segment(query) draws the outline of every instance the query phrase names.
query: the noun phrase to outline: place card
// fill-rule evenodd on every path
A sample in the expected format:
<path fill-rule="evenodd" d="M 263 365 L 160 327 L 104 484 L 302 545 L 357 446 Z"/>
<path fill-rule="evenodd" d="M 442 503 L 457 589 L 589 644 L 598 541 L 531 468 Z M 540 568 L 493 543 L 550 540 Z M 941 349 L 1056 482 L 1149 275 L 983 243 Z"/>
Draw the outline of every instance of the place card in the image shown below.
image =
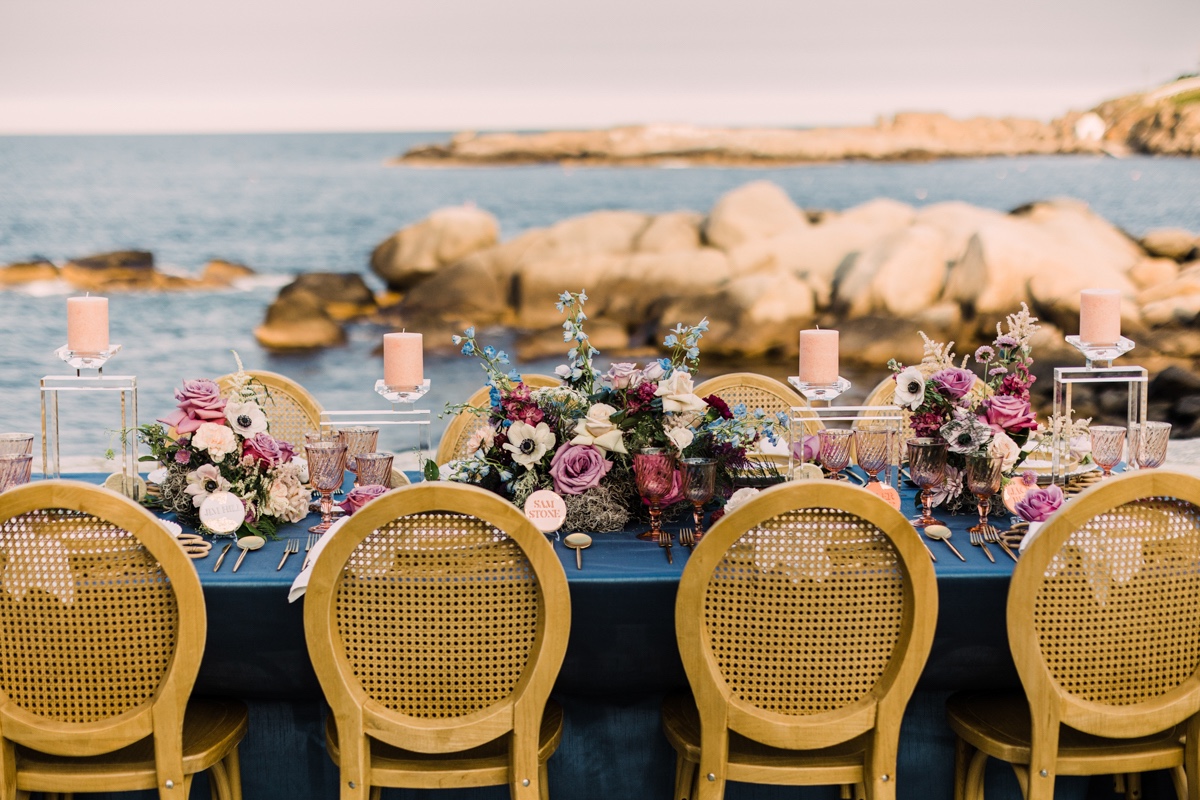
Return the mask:
<path fill-rule="evenodd" d="M 548 490 L 538 490 L 529 495 L 524 505 L 524 512 L 538 530 L 544 533 L 553 533 L 559 530 L 564 522 L 567 514 L 565 501 L 557 494 Z"/>
<path fill-rule="evenodd" d="M 245 507 L 242 501 L 235 495 L 229 492 L 216 492 L 209 495 L 202 503 L 199 510 L 200 522 L 209 530 L 218 534 L 227 534 L 236 531 L 245 521 Z"/>

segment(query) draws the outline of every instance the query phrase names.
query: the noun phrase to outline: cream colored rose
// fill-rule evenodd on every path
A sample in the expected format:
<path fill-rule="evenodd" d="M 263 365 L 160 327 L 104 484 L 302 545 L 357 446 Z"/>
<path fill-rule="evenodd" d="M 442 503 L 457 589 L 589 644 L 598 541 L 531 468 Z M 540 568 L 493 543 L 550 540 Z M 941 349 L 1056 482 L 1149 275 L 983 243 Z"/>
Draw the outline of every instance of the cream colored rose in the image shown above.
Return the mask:
<path fill-rule="evenodd" d="M 988 448 L 989 456 L 1003 456 L 1003 470 L 1007 472 L 1014 467 L 1021 452 L 1020 446 L 1005 433 L 1001 432 L 995 434 Z"/>
<path fill-rule="evenodd" d="M 201 424 L 198 430 L 192 435 L 192 446 L 199 450 L 206 450 L 214 462 L 219 462 L 228 454 L 234 452 L 237 448 L 236 440 L 233 432 L 228 426 L 214 423 L 208 422 Z"/>
<path fill-rule="evenodd" d="M 570 443 L 574 445 L 592 445 L 603 450 L 618 453 L 626 453 L 622 433 L 609 418 L 618 411 L 608 404 L 598 403 L 590 407 L 585 418 L 579 420 L 574 430 L 574 437 Z"/>
<path fill-rule="evenodd" d="M 691 375 L 684 371 L 676 371 L 667 379 L 659 382 L 655 395 L 662 398 L 663 410 L 668 413 L 701 412 L 705 410 L 707 406 L 703 400 L 694 394 L 694 386 Z"/>
<path fill-rule="evenodd" d="M 672 441 L 681 452 L 693 442 L 694 438 L 694 433 L 689 427 L 677 427 L 671 429 L 666 432 L 667 437 Z"/>

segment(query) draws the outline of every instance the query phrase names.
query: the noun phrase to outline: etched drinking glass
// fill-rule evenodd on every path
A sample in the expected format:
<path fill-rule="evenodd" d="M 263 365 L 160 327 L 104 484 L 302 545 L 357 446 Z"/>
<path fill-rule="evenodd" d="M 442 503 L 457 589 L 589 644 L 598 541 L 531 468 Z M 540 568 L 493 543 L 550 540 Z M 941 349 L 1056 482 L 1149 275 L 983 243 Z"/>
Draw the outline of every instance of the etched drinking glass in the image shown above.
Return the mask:
<path fill-rule="evenodd" d="M 34 434 L 28 433 L 0 433 L 0 455 L 23 454 L 31 454 L 34 436 Z"/>
<path fill-rule="evenodd" d="M 1165 462 L 1168 444 L 1172 427 L 1170 423 L 1151 421 L 1142 424 L 1138 439 L 1137 454 L 1137 461 L 1141 468 L 1151 469 L 1159 467 Z"/>
<path fill-rule="evenodd" d="M 703 534 L 703 506 L 712 499 L 715 492 L 716 460 L 709 458 L 685 458 L 680 461 L 683 481 L 683 490 L 686 498 L 692 502 L 695 524 L 695 540 L 699 541 Z"/>
<path fill-rule="evenodd" d="M 665 448 L 644 448 L 634 453 L 633 464 L 637 489 L 641 497 L 649 503 L 651 526 L 650 530 L 638 535 L 638 539 L 649 540 L 658 543 L 662 535 L 661 524 L 661 503 L 672 491 L 675 474 L 675 457 L 672 450 Z"/>
<path fill-rule="evenodd" d="M 322 534 L 332 525 L 333 492 L 341 486 L 344 479 L 346 460 L 346 446 L 340 442 L 320 441 L 305 445 L 311 486 L 320 493 L 321 523 L 309 528 L 310 532 Z"/>
<path fill-rule="evenodd" d="M 1120 461 L 1123 454 L 1126 434 L 1126 428 L 1121 426 L 1092 425 L 1089 429 L 1093 459 L 1102 470 L 1104 478 L 1111 477 L 1112 470 Z"/>
<path fill-rule="evenodd" d="M 357 475 L 356 485 L 377 485 L 390 487 L 394 457 L 393 453 L 381 452 L 373 452 L 369 453 L 361 453 L 356 457 Z"/>
<path fill-rule="evenodd" d="M 967 457 L 965 475 L 967 488 L 977 499 L 979 518 L 979 524 L 968 529 L 969 533 L 989 535 L 994 531 L 988 520 L 990 510 L 991 498 L 999 491 L 1002 480 L 1004 457 L 1000 455 L 976 455 Z"/>
<path fill-rule="evenodd" d="M 10 454 L 0 454 L 0 491 L 28 483 L 31 477 L 32 461 L 32 455 L 28 453 L 14 453 Z"/>
<path fill-rule="evenodd" d="M 932 516 L 932 489 L 944 481 L 948 449 L 945 440 L 929 437 L 908 439 L 907 444 L 910 477 L 921 490 L 922 509 L 919 516 L 909 521 L 916 527 L 924 527 L 945 524 Z"/>
<path fill-rule="evenodd" d="M 347 458 L 346 468 L 357 476 L 353 485 L 357 488 L 360 484 L 357 474 L 356 459 L 358 455 L 376 451 L 380 431 L 379 427 L 357 426 L 350 426 L 340 429 L 340 440 L 346 447 Z"/>
<path fill-rule="evenodd" d="M 854 435 L 855 448 L 859 466 L 869 475 L 868 483 L 878 483 L 877 474 L 887 466 L 892 449 L 893 432 L 886 430 L 855 430 Z"/>
<path fill-rule="evenodd" d="M 827 477 L 832 480 L 845 480 L 846 478 L 839 473 L 850 464 L 851 444 L 853 440 L 853 431 L 841 429 L 823 429 L 818 432 L 820 445 L 819 452 L 819 459 L 823 468 L 830 473 Z"/>

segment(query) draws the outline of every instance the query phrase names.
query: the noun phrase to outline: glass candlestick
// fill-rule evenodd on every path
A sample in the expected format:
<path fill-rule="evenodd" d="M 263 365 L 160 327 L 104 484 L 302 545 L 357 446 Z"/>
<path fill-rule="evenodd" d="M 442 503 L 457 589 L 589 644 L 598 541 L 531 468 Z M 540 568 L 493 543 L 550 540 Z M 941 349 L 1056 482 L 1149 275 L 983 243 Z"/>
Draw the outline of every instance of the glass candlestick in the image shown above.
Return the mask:
<path fill-rule="evenodd" d="M 1135 348 L 1135 342 L 1123 336 L 1118 338 L 1117 342 L 1110 344 L 1085 343 L 1081 341 L 1079 335 L 1065 336 L 1065 341 L 1078 350 L 1085 356 L 1087 369 L 1104 368 L 1111 367 L 1113 360 L 1127 353 Z"/>
<path fill-rule="evenodd" d="M 55 355 L 76 370 L 77 375 L 84 369 L 94 369 L 101 373 L 104 366 L 116 353 L 120 351 L 122 346 L 118 344 L 113 344 L 101 352 L 87 352 L 71 350 L 65 345 L 55 350 Z"/>
<path fill-rule="evenodd" d="M 378 379 L 375 385 L 374 390 L 394 405 L 399 404 L 413 404 L 430 391 L 431 379 L 425 379 L 422 384 L 415 386 L 388 386 L 383 379 Z"/>
<path fill-rule="evenodd" d="M 817 384 L 803 381 L 797 376 L 790 376 L 787 381 L 795 388 L 810 402 L 819 401 L 830 403 L 850 388 L 852 384 L 849 380 L 839 376 L 835 382 L 830 384 Z"/>

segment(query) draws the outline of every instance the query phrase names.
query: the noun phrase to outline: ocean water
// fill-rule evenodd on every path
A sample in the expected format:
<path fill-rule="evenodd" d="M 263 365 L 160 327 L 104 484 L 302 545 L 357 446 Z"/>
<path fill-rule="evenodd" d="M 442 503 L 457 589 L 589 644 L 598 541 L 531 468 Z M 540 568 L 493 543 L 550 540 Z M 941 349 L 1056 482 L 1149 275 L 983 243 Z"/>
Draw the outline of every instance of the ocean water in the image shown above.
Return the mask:
<path fill-rule="evenodd" d="M 111 339 L 125 348 L 105 371 L 138 377 L 140 421 L 149 421 L 173 408 L 172 389 L 184 378 L 222 375 L 235 367 L 230 350 L 238 350 L 247 366 L 285 373 L 305 384 L 328 409 L 385 408 L 371 388 L 383 370 L 374 350 L 383 331 L 367 325 L 351 327 L 348 346 L 311 355 L 275 356 L 258 347 L 251 334 L 277 290 L 297 272 L 323 270 L 368 272 L 369 253 L 385 236 L 442 206 L 472 202 L 496 215 L 504 238 L 590 210 L 628 208 L 657 212 L 681 209 L 707 210 L 722 193 L 753 179 L 778 182 L 803 208 L 843 209 L 882 195 L 920 206 L 953 199 L 1004 210 L 1035 200 L 1059 196 L 1077 197 L 1134 235 L 1170 225 L 1200 232 L 1200 160 L 1153 158 L 1030 157 L 890 164 L 848 163 L 780 168 L 567 168 L 555 166 L 459 169 L 411 169 L 384 163 L 414 144 L 445 139 L 449 134 L 306 134 L 302 135 L 0 137 L 0 264 L 41 256 L 55 261 L 124 247 L 152 250 L 161 268 L 193 273 L 214 257 L 247 263 L 261 274 L 231 290 L 174 294 L 128 293 L 110 295 Z M 40 430 L 39 378 L 69 371 L 52 353 L 65 342 L 65 299 L 70 289 L 55 282 L 0 292 L 0 430 Z M 116 407 L 82 396 L 63 406 L 64 455 L 96 455 L 109 445 L 117 418 Z M 481 383 L 480 369 L 467 358 L 430 354 L 425 368 L 435 387 L 423 404 L 436 410 L 463 398 Z M 520 365 L 524 371 L 552 371 L 554 360 Z"/>

